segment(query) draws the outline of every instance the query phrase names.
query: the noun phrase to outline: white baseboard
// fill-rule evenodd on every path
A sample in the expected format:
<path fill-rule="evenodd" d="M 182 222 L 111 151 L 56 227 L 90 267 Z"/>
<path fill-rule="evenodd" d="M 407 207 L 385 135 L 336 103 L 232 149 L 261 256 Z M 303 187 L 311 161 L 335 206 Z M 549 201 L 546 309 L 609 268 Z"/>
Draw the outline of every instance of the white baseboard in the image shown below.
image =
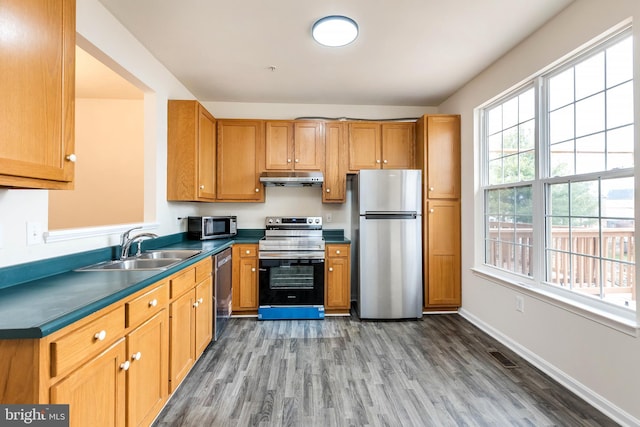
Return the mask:
<path fill-rule="evenodd" d="M 568 375 L 564 372 L 502 333 L 484 322 L 463 308 L 461 308 L 458 313 L 464 318 L 495 339 L 503 344 L 536 367 L 612 419 L 616 422 L 624 426 L 640 426 L 640 419 L 637 418 L 623 410 L 611 402 Z"/>

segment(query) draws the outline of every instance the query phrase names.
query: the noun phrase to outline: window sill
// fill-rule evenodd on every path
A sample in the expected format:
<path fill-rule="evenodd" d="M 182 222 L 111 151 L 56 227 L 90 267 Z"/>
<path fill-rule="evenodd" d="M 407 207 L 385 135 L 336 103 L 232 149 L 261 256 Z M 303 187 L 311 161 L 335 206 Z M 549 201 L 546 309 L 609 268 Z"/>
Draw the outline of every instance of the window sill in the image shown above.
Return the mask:
<path fill-rule="evenodd" d="M 134 224 L 121 224 L 109 226 L 93 227 L 48 231 L 44 233 L 44 239 L 45 243 L 51 243 L 100 236 L 115 234 L 120 234 L 134 227 L 142 227 L 139 231 L 143 231 L 156 229 L 159 227 L 159 223 L 136 223 Z"/>
<path fill-rule="evenodd" d="M 475 268 L 471 268 L 473 274 L 484 279 L 527 295 L 531 297 L 605 326 L 634 337 L 638 337 L 640 332 L 640 325 L 636 319 L 611 313 L 570 299 L 549 291 L 513 281 L 487 271 Z"/>

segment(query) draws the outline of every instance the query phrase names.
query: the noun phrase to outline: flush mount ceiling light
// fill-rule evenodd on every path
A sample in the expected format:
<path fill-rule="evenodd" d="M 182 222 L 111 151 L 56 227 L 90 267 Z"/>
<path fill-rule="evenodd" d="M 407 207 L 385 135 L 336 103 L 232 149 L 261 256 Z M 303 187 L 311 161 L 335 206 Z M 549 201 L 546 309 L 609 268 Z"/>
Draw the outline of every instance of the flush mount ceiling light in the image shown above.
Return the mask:
<path fill-rule="evenodd" d="M 354 20 L 345 16 L 335 15 L 331 15 L 320 19 L 314 23 L 312 30 L 312 36 L 317 42 L 325 46 L 334 47 L 338 47 L 346 45 L 354 41 L 358 35 L 358 25 Z"/>

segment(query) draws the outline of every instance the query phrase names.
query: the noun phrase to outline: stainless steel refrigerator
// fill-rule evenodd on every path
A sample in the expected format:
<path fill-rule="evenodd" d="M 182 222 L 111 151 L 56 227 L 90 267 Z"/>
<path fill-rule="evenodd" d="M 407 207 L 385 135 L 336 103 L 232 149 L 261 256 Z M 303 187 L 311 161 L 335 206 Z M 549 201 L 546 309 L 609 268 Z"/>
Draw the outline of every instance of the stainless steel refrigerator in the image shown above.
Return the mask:
<path fill-rule="evenodd" d="M 422 267 L 421 170 L 361 170 L 352 183 L 353 189 L 352 222 L 352 238 L 354 246 L 354 278 L 357 282 L 357 303 L 359 318 L 364 319 L 406 319 L 422 317 Z"/>

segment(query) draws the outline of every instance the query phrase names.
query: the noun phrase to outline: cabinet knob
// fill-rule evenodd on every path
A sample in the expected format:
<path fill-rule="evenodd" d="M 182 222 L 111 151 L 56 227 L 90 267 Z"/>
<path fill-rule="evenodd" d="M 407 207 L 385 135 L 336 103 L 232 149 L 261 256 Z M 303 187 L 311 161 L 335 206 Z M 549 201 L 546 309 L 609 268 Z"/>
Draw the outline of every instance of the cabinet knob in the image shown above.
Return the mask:
<path fill-rule="evenodd" d="M 206 187 L 204 185 L 200 185 L 200 189 L 204 189 Z"/>
<path fill-rule="evenodd" d="M 141 352 L 137 352 L 137 353 L 132 354 L 131 359 L 137 361 L 141 359 Z"/>
<path fill-rule="evenodd" d="M 380 164 L 381 162 L 378 158 L 376 161 L 377 164 Z"/>
<path fill-rule="evenodd" d="M 128 370 L 130 366 L 130 362 L 128 360 L 126 361 L 120 365 L 120 368 L 125 371 L 127 371 Z"/>
<path fill-rule="evenodd" d="M 434 213 L 434 209 L 430 209 L 429 211 L 430 213 Z"/>
<path fill-rule="evenodd" d="M 256 271 L 255 267 L 250 270 L 253 272 L 255 272 Z"/>
<path fill-rule="evenodd" d="M 330 193 L 331 190 L 328 188 L 326 190 L 327 193 Z"/>
<path fill-rule="evenodd" d="M 149 304 L 150 307 L 156 307 L 158 303 L 157 299 L 154 299 L 150 301 Z"/>
<path fill-rule="evenodd" d="M 198 303 L 197 301 L 193 303 L 193 307 L 196 308 L 199 306 L 199 301 Z"/>
<path fill-rule="evenodd" d="M 329 267 L 328 270 L 330 272 L 334 271 L 333 270 L 333 267 Z"/>
<path fill-rule="evenodd" d="M 70 162 L 75 163 L 77 159 L 77 156 L 73 153 L 66 156 L 65 159 Z"/>
<path fill-rule="evenodd" d="M 386 160 L 384 160 L 383 163 L 386 164 L 389 162 Z"/>
<path fill-rule="evenodd" d="M 252 252 L 250 250 L 246 250 L 245 252 L 246 254 L 250 254 Z"/>
<path fill-rule="evenodd" d="M 291 159 L 287 159 L 287 163 L 291 163 Z"/>
<path fill-rule="evenodd" d="M 261 190 L 258 188 L 256 188 L 255 191 L 257 193 Z"/>
<path fill-rule="evenodd" d="M 336 254 L 340 254 L 341 253 L 340 250 L 336 250 Z"/>
<path fill-rule="evenodd" d="M 295 163 L 299 163 L 299 159 L 295 159 Z"/>
<path fill-rule="evenodd" d="M 94 337 L 97 341 L 103 341 L 106 337 L 107 334 L 105 330 L 101 330 L 101 331 L 95 334 Z"/>
<path fill-rule="evenodd" d="M 429 191 L 434 191 L 434 187 L 429 187 Z"/>
<path fill-rule="evenodd" d="M 200 298 L 196 301 L 200 304 L 204 303 L 203 302 L 203 298 L 202 297 Z"/>

